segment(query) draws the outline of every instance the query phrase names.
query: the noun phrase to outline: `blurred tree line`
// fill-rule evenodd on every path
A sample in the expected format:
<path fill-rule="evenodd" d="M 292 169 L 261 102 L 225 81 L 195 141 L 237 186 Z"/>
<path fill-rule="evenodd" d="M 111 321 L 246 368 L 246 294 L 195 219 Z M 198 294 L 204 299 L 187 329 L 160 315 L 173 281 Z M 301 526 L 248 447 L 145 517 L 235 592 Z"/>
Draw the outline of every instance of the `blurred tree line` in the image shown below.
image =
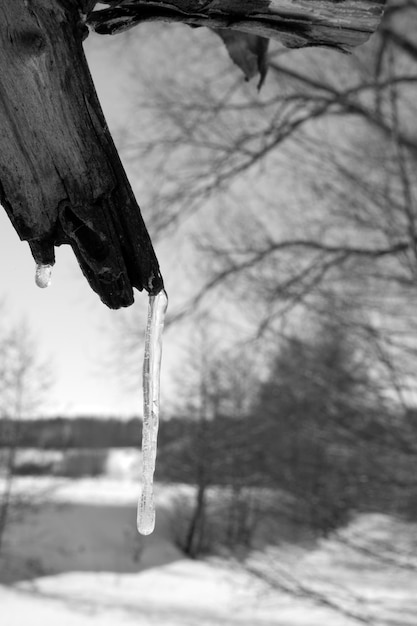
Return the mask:
<path fill-rule="evenodd" d="M 280 340 L 265 376 L 261 377 L 251 363 L 251 350 L 220 351 L 204 337 L 203 344 L 194 345 L 178 387 L 178 404 L 171 418 L 160 423 L 156 479 L 162 482 L 193 486 L 192 495 L 178 501 L 175 533 L 177 542 L 187 554 L 194 556 L 211 550 L 217 545 L 251 547 L 261 537 L 271 532 L 271 525 L 290 524 L 324 535 L 344 525 L 359 511 L 381 511 L 415 516 L 417 485 L 413 469 L 417 444 L 415 411 L 406 411 L 386 400 L 377 376 L 362 347 L 349 332 L 349 327 L 342 328 L 335 319 L 317 327 L 305 337 L 294 335 Z M 19 446 L 60 449 L 95 449 L 140 446 L 140 422 L 136 417 L 125 421 L 114 418 L 60 418 L 20 420 Z M 0 421 L 0 445 L 7 446 L 8 419 Z"/>
<path fill-rule="evenodd" d="M 35 419 L 31 418 L 21 419 L 19 426 L 19 446 L 49 449 L 128 447 L 137 445 L 140 435 L 140 426 L 137 418 L 123 420 L 116 418 L 104 418 L 84 416 L 78 417 L 55 417 Z M 0 448 L 8 445 L 8 433 L 12 419 L 6 417 L 0 421 Z"/>
<path fill-rule="evenodd" d="M 417 443 L 415 413 L 387 400 L 372 363 L 348 327 L 341 327 L 335 316 L 306 334 L 281 337 L 265 376 L 261 378 L 251 365 L 252 349 L 228 353 L 194 347 L 197 360 L 190 359 L 191 374 L 184 373 L 185 381 L 178 393 L 183 395 L 183 435 L 160 447 L 157 475 L 160 480 L 195 484 L 192 502 L 179 501 L 178 543 L 191 557 L 210 550 L 217 545 L 250 548 L 281 536 L 286 526 L 324 536 L 345 525 L 359 512 L 379 512 L 415 516 L 416 481 L 413 468 Z"/>

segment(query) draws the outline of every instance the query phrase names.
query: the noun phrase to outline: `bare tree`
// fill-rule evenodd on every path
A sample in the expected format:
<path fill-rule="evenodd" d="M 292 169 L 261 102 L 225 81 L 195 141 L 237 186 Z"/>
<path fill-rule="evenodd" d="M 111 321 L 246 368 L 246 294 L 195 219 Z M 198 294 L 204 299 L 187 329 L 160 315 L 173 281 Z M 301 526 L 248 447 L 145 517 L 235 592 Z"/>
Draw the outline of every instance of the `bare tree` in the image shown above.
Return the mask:
<path fill-rule="evenodd" d="M 162 233 L 180 227 L 186 217 L 184 232 L 197 242 L 197 254 L 184 262 L 189 273 L 199 261 L 207 278 L 203 286 L 192 294 L 184 308 L 173 313 L 174 319 L 202 304 L 210 291 L 219 290 L 238 302 L 249 302 L 250 319 L 261 334 L 303 314 L 323 315 L 329 295 L 358 309 L 356 331 L 367 341 L 389 385 L 403 402 L 407 399 L 415 331 L 411 313 L 415 307 L 415 179 L 417 147 L 414 126 L 417 82 L 415 46 L 412 39 L 417 17 L 415 2 L 394 2 L 389 5 L 380 34 L 351 58 L 332 57 L 320 51 L 292 53 L 279 49 L 271 51 L 269 78 L 260 96 L 229 73 L 213 47 L 210 33 L 201 39 L 201 58 L 212 58 L 221 69 L 214 80 L 200 80 L 202 62 L 196 51 L 181 85 L 176 80 L 169 62 L 160 70 L 168 76 L 161 88 L 147 80 L 145 95 L 136 101 L 137 113 L 123 149 L 131 165 L 146 157 L 161 170 L 164 180 L 158 179 L 147 203 L 155 206 L 154 227 Z M 161 125 L 144 129 L 139 117 L 150 110 Z"/>
<path fill-rule="evenodd" d="M 13 495 L 13 483 L 21 433 L 21 418 L 33 416 L 39 409 L 47 391 L 51 384 L 51 373 L 48 365 L 39 359 L 34 341 L 26 324 L 22 323 L 10 328 L 3 328 L 0 337 L 0 418 L 7 423 L 7 441 L 3 443 L 4 460 L 2 464 L 2 490 L 0 496 L 0 553 L 3 546 L 7 524 L 10 520 L 11 512 L 17 513 L 27 502 Z"/>
<path fill-rule="evenodd" d="M 169 471 L 171 480 L 192 484 L 194 489 L 193 496 L 185 502 L 181 499 L 174 521 L 175 540 L 188 556 L 195 557 L 214 550 L 220 545 L 232 548 L 235 544 L 250 543 L 256 523 L 257 498 L 251 498 L 250 490 L 256 483 L 256 474 L 252 460 L 253 451 L 248 430 L 249 412 L 258 384 L 253 364 L 244 351 L 219 350 L 216 338 L 209 334 L 209 323 L 203 319 L 204 326 L 198 325 L 197 339 L 188 353 L 178 386 L 176 415 L 188 423 L 183 441 L 177 441 L 177 454 L 170 454 Z"/>

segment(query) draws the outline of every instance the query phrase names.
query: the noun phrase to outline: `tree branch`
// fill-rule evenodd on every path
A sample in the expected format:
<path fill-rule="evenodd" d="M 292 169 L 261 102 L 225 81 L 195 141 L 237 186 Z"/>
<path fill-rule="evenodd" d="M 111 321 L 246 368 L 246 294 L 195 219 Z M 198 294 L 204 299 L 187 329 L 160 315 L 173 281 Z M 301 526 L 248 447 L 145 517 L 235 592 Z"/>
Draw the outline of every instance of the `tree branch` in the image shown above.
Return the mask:
<path fill-rule="evenodd" d="M 292 48 L 298 48 L 306 46 L 327 46 L 347 52 L 356 46 L 364 43 L 379 25 L 385 5 L 385 0 L 213 0 L 209 1 L 193 0 L 103 0 L 112 8 L 93 11 L 88 17 L 87 22 L 92 29 L 101 34 L 113 34 L 147 21 L 180 22 L 193 26 L 204 26 L 214 29 L 231 29 L 250 34 L 278 40 L 286 46 Z"/>
<path fill-rule="evenodd" d="M 96 0 L 3 0 L 0 6 L 0 199 L 21 239 L 28 241 L 36 262 L 43 264 L 54 264 L 54 246 L 64 244 L 71 244 L 82 270 L 91 286 L 109 307 L 118 308 L 133 303 L 133 287 L 156 294 L 163 288 L 163 282 L 149 236 L 110 135 L 94 89 L 82 48 L 82 41 L 87 34 L 86 24 L 99 33 L 115 33 L 143 22 L 156 20 L 240 31 L 251 35 L 276 38 L 289 48 L 322 45 L 345 51 L 364 42 L 378 26 L 384 10 L 385 0 L 169 0 L 103 0 L 110 8 L 98 10 Z"/>
<path fill-rule="evenodd" d="M 106 305 L 114 309 L 133 303 L 133 287 L 158 294 L 163 285 L 157 260 L 147 231 L 102 113 L 82 48 L 82 41 L 87 32 L 80 19 L 79 6 L 75 0 L 65 0 L 65 4 L 48 0 L 4 0 L 0 5 L 0 199 L 21 239 L 28 241 L 35 260 L 40 264 L 54 264 L 54 246 L 64 244 L 72 245 L 84 275 Z"/>

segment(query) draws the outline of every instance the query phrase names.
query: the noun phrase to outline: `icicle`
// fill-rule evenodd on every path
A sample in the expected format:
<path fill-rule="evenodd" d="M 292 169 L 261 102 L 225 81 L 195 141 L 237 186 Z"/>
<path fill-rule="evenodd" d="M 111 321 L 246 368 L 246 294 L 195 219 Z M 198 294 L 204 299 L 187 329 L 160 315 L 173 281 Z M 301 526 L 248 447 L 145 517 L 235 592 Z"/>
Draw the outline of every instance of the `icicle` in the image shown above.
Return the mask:
<path fill-rule="evenodd" d="M 52 265 L 48 264 L 37 264 L 36 266 L 35 279 L 36 285 L 41 288 L 49 287 L 51 283 Z"/>
<path fill-rule="evenodd" d="M 162 335 L 168 300 L 166 293 L 163 289 L 158 295 L 149 297 L 149 303 L 147 325 L 145 339 L 145 348 L 143 370 L 143 389 L 144 403 L 142 449 L 142 494 L 138 505 L 137 522 L 138 531 L 145 536 L 153 532 L 155 523 L 155 515 L 153 491 L 153 478 L 155 466 L 157 447 L 157 437 L 159 418 L 159 405 L 160 371 L 162 351 Z"/>

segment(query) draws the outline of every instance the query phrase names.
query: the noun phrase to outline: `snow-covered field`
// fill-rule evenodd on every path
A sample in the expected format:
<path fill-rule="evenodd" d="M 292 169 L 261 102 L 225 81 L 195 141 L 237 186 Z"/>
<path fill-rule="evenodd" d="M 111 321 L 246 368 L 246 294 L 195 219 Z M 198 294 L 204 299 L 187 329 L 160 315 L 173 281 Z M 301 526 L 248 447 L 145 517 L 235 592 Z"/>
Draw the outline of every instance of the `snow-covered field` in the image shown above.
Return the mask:
<path fill-rule="evenodd" d="M 261 554 L 254 554 L 248 566 L 273 584 L 272 588 L 238 564 L 217 558 L 202 562 L 184 559 L 172 542 L 170 505 L 175 494 L 174 488 L 159 486 L 157 491 L 158 513 L 155 533 L 147 538 L 138 536 L 135 529 L 135 511 L 138 488 L 135 482 L 106 479 L 61 480 L 41 479 L 18 479 L 17 486 L 20 493 L 44 494 L 48 501 L 15 521 L 7 537 L 4 556 L 0 562 L 0 626 L 190 626 L 352 626 L 360 622 L 354 616 L 367 619 L 369 624 L 392 626 L 417 626 L 417 526 L 379 515 L 360 516 L 343 532 L 342 541 L 333 539 L 306 546 L 285 544 Z M 342 607 L 343 612 L 334 610 L 332 603 Z M 360 552 L 352 548 L 352 544 L 361 546 Z"/>

